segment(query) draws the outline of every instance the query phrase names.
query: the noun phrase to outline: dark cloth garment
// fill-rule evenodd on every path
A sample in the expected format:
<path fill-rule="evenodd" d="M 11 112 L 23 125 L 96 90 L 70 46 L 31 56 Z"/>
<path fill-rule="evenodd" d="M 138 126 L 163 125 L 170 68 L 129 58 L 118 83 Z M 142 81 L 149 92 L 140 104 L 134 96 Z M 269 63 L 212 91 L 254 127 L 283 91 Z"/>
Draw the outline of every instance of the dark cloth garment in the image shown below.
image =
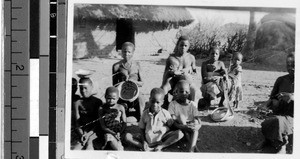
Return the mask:
<path fill-rule="evenodd" d="M 286 143 L 285 142 L 285 136 L 289 135 L 293 133 L 293 127 L 294 105 L 294 101 L 292 101 L 288 103 L 284 101 L 280 100 L 279 103 L 278 107 L 274 111 L 273 109 L 274 116 L 272 116 L 268 118 L 261 124 L 262 128 L 262 132 L 266 139 L 268 139 L 274 147 L 279 147 Z M 285 92 L 290 93 L 294 93 L 294 78 L 292 78 L 288 75 L 286 75 L 278 78 L 275 83 L 273 89 L 271 93 L 270 99 L 277 100 L 277 95 L 280 93 Z"/>
<path fill-rule="evenodd" d="M 284 140 L 283 136 L 285 136 L 289 135 L 293 133 L 293 118 L 290 116 L 283 116 L 277 115 L 268 118 L 261 124 L 262 126 L 262 132 L 266 139 L 270 140 L 269 141 L 277 143 L 277 145 L 272 144 L 276 147 L 282 146 L 279 144 L 284 144 L 285 141 Z M 276 141 L 280 141 L 281 142 L 276 142 Z"/>
<path fill-rule="evenodd" d="M 278 94 L 282 92 L 290 93 L 294 93 L 294 78 L 290 76 L 289 75 L 289 74 L 282 76 L 277 79 L 275 83 L 272 91 L 270 97 L 272 99 L 276 99 Z"/>
<path fill-rule="evenodd" d="M 140 94 L 137 99 L 132 102 L 121 100 L 123 99 L 119 99 L 117 103 L 120 104 L 124 105 L 125 109 L 126 116 L 128 117 L 132 116 L 136 118 L 138 122 L 140 119 L 142 114 L 141 113 L 144 109 L 144 104 L 141 103 L 144 103 L 144 100 L 142 96 Z"/>
<path fill-rule="evenodd" d="M 106 110 L 102 109 L 104 110 L 104 114 L 102 118 L 104 119 L 104 124 L 105 122 L 106 127 L 115 132 L 120 132 L 122 128 L 123 124 L 122 126 L 123 121 L 121 116 L 122 114 L 121 115 L 119 114 L 123 112 L 118 111 L 120 110 L 114 109 L 110 109 Z M 119 119 L 116 118 L 118 117 Z"/>

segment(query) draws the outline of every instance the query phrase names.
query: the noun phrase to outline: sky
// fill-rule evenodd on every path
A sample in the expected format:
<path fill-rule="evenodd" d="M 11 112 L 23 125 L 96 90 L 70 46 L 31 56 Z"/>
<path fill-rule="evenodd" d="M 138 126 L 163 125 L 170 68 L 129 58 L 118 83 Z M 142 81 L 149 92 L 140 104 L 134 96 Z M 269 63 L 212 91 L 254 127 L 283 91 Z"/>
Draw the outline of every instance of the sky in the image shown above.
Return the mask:
<path fill-rule="evenodd" d="M 228 23 L 235 23 L 246 24 L 248 25 L 249 24 L 250 12 L 246 11 L 240 11 L 220 10 L 208 9 L 196 8 L 187 8 L 195 19 L 195 23 L 198 21 L 203 21 L 210 20 L 215 21 L 221 25 Z M 259 22 L 262 17 L 268 13 L 262 12 L 256 12 L 255 15 L 255 21 L 258 22 Z"/>

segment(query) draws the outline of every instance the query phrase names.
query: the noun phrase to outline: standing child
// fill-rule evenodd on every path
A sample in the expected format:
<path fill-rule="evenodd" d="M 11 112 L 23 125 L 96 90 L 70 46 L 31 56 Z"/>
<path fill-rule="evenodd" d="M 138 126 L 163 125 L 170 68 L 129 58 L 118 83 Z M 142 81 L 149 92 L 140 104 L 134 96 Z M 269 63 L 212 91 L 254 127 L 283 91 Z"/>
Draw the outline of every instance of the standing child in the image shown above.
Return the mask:
<path fill-rule="evenodd" d="M 169 146 L 175 143 L 180 140 L 183 136 L 183 133 L 179 130 L 173 131 L 169 130 L 173 123 L 173 121 L 169 112 L 161 107 L 164 101 L 164 94 L 165 96 L 163 89 L 159 88 L 153 88 L 150 93 L 149 104 L 149 108 L 145 110 L 139 123 L 139 127 L 141 128 L 142 136 L 142 143 L 140 146 L 146 151 L 152 150 L 156 151 L 160 151 L 164 148 Z"/>
<path fill-rule="evenodd" d="M 177 96 L 178 96 L 177 100 L 171 102 L 168 109 L 173 119 L 175 120 L 174 125 L 176 127 L 182 131 L 187 139 L 189 144 L 189 152 L 199 151 L 196 144 L 198 137 L 199 133 L 198 130 L 199 130 L 201 126 L 201 122 L 199 117 L 197 108 L 194 105 L 188 98 L 190 93 L 190 84 L 185 80 L 180 80 L 176 85 Z"/>
<path fill-rule="evenodd" d="M 134 56 L 135 46 L 130 42 L 125 42 L 122 46 L 122 55 L 123 59 L 112 66 L 112 74 L 116 74 L 113 77 L 113 85 L 115 86 L 121 82 L 125 81 L 130 80 L 136 83 L 139 87 L 143 87 L 143 80 L 141 75 L 142 69 L 141 71 L 140 63 L 137 61 L 132 60 L 133 54 Z M 118 103 L 122 104 L 124 103 L 128 106 L 125 111 L 126 111 L 127 116 L 134 116 L 138 122 L 145 107 L 145 103 L 143 98 L 140 94 L 136 100 L 132 102 L 124 101 L 120 99 Z"/>
<path fill-rule="evenodd" d="M 126 127 L 126 117 L 125 110 L 123 106 L 119 104 L 117 104 L 117 102 L 119 98 L 119 92 L 117 88 L 113 87 L 108 87 L 106 90 L 105 95 L 106 103 L 101 107 L 99 111 L 100 121 L 100 125 L 103 133 L 101 137 L 105 140 L 104 143 L 105 143 L 102 147 L 103 150 L 105 148 L 108 143 L 112 149 L 115 150 L 124 150 L 124 149 L 121 142 L 121 135 L 124 131 Z"/>
<path fill-rule="evenodd" d="M 216 98 L 217 97 L 221 96 L 221 100 L 220 101 L 219 106 L 223 106 L 224 98 L 225 100 L 222 90 L 220 90 L 221 84 L 222 84 L 221 79 L 223 79 L 226 74 L 226 69 L 224 63 L 221 61 L 219 61 L 220 51 L 221 50 L 217 47 L 212 47 L 210 50 L 210 59 L 202 63 L 201 71 L 202 79 L 203 84 L 202 84 L 201 88 L 202 94 L 204 101 L 205 107 L 209 107 L 211 103 L 211 100 Z M 203 107 L 201 104 L 201 106 L 198 107 Z"/>
<path fill-rule="evenodd" d="M 228 70 L 228 76 L 230 80 L 231 78 L 232 88 L 232 89 L 229 94 L 229 98 L 234 98 L 234 100 L 233 104 L 234 108 L 238 109 L 239 107 L 239 101 L 243 100 L 242 99 L 242 85 L 241 81 L 242 71 L 242 66 L 240 65 L 242 61 L 243 56 L 240 52 L 237 52 L 233 53 L 233 56 L 231 60 L 231 63 Z"/>
<path fill-rule="evenodd" d="M 80 137 L 79 141 L 74 145 L 74 149 L 85 149 L 89 150 L 94 149 L 93 146 L 93 140 L 96 139 L 97 124 L 96 125 L 98 118 L 98 111 L 99 107 L 103 104 L 101 100 L 97 98 L 92 95 L 93 85 L 93 84 L 90 78 L 81 78 L 79 81 L 80 94 L 83 96 L 74 103 L 75 116 L 76 128 L 77 132 Z"/>

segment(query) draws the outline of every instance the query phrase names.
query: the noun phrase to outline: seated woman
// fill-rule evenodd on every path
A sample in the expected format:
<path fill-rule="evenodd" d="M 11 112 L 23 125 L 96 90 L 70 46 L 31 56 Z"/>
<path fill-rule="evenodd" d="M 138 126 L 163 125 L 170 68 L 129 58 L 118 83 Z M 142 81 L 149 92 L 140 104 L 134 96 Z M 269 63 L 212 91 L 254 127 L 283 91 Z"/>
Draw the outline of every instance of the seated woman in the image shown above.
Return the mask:
<path fill-rule="evenodd" d="M 200 92 L 196 88 L 192 82 L 192 80 L 191 75 L 197 73 L 196 68 L 195 61 L 195 57 L 187 51 L 189 50 L 190 44 L 187 36 L 181 36 L 178 40 L 176 46 L 174 50 L 174 54 L 171 54 L 168 58 L 166 62 L 166 66 L 164 72 L 162 84 L 161 88 L 164 89 L 166 95 L 165 98 L 164 108 L 167 109 L 168 103 L 169 103 L 168 98 L 168 92 L 176 98 L 173 93 L 174 92 L 174 88 L 176 84 L 179 80 L 186 80 L 190 83 L 191 87 L 191 94 L 189 98 L 191 100 L 196 103 L 198 101 Z"/>
<path fill-rule="evenodd" d="M 226 69 L 224 63 L 221 61 L 219 61 L 220 49 L 217 47 L 212 47 L 210 50 L 210 59 L 202 63 L 201 71 L 202 79 L 202 83 L 203 81 L 201 88 L 203 98 L 199 102 L 199 106 L 197 107 L 209 107 L 211 103 L 211 100 L 217 98 L 217 97 L 221 97 L 220 101 L 219 106 L 223 106 L 224 99 L 224 95 L 221 89 L 220 90 L 222 83 L 223 85 L 223 79 L 226 75 Z"/>
<path fill-rule="evenodd" d="M 113 85 L 115 86 L 124 81 L 130 80 L 131 81 L 135 82 L 139 87 L 142 87 L 143 83 L 142 77 L 140 73 L 141 71 L 140 63 L 137 61 L 132 60 L 133 54 L 134 56 L 135 47 L 133 43 L 129 42 L 125 42 L 122 46 L 122 55 L 123 59 L 112 66 L 112 74 L 114 74 L 113 79 Z M 138 97 L 135 101 L 131 102 L 125 101 L 121 99 L 119 99 L 118 103 L 120 104 L 124 104 L 126 109 L 126 113 L 127 117 L 131 116 L 135 117 L 138 122 L 144 109 L 145 105 L 144 99 L 142 97 L 140 93 Z"/>
<path fill-rule="evenodd" d="M 278 78 L 275 83 L 269 99 L 265 105 L 273 111 L 274 116 L 269 117 L 261 124 L 262 128 L 262 132 L 265 138 L 265 140 L 261 146 L 265 146 L 268 143 L 276 149 L 278 153 L 286 153 L 286 146 L 288 143 L 288 135 L 291 135 L 293 132 L 293 126 L 294 104 L 294 63 L 295 63 L 293 54 L 289 54 L 286 61 L 287 63 L 287 68 L 288 74 Z"/>

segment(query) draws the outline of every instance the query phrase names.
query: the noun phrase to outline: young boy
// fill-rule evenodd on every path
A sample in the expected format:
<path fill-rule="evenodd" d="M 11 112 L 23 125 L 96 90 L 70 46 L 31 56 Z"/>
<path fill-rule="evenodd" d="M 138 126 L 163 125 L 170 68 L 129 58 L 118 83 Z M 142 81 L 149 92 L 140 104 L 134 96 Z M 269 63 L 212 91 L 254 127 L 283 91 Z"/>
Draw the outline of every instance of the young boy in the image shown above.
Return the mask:
<path fill-rule="evenodd" d="M 163 83 L 161 88 L 163 88 L 164 89 L 166 94 L 170 91 L 168 90 L 173 90 L 173 87 L 179 80 L 184 79 L 190 82 L 191 84 L 191 94 L 189 98 L 196 103 L 199 98 L 200 91 L 193 85 L 191 75 L 197 73 L 196 68 L 195 61 L 195 57 L 187 51 L 189 50 L 190 44 L 187 36 L 181 36 L 178 40 L 178 41 L 174 50 L 174 54 L 169 56 L 169 57 L 166 62 L 166 65 L 163 78 Z M 174 78 L 176 79 L 171 79 Z"/>
<path fill-rule="evenodd" d="M 101 100 L 97 98 L 92 95 L 93 85 L 93 84 L 90 78 L 81 78 L 79 81 L 80 94 L 83 96 L 74 103 L 75 116 L 76 128 L 77 132 L 80 137 L 79 141 L 78 141 L 74 147 L 74 149 L 85 149 L 89 150 L 93 149 L 93 141 L 96 137 L 97 126 L 96 122 L 98 119 L 98 111 L 99 107 L 103 104 Z"/>
<path fill-rule="evenodd" d="M 139 62 L 132 60 L 133 54 L 134 56 L 135 46 L 130 42 L 125 42 L 122 46 L 122 55 L 123 59 L 112 66 L 112 74 L 116 74 L 113 77 L 113 85 L 115 86 L 124 81 L 130 80 L 134 82 L 140 87 L 142 87 L 143 83 L 143 82 L 141 74 L 142 71 Z M 128 107 L 125 109 L 127 117 L 128 116 L 134 116 L 138 122 L 144 109 L 145 105 L 144 99 L 142 98 L 141 93 L 136 100 L 132 102 L 124 101 L 120 99 L 120 100 L 117 102 L 121 104 L 125 103 Z"/>
<path fill-rule="evenodd" d="M 170 112 L 171 116 L 175 121 L 174 126 L 181 130 L 184 134 L 189 144 L 189 150 L 187 151 L 192 152 L 199 151 L 196 144 L 198 137 L 199 133 L 198 130 L 200 129 L 201 125 L 200 117 L 199 117 L 197 108 L 193 105 L 193 101 L 192 103 L 188 98 L 190 93 L 190 83 L 185 80 L 180 80 L 176 85 L 177 96 L 178 96 L 177 100 L 173 101 L 170 103 L 168 111 Z"/>
<path fill-rule="evenodd" d="M 223 103 L 225 99 L 224 96 L 219 88 L 221 87 L 220 79 L 224 77 L 227 73 L 226 74 L 226 69 L 224 63 L 221 61 L 219 61 L 220 51 L 221 50 L 217 47 L 212 47 L 210 51 L 210 59 L 207 61 L 203 62 L 201 69 L 202 80 L 203 84 L 201 87 L 202 94 L 204 101 L 205 105 L 204 107 L 208 107 L 210 106 L 211 102 L 211 100 L 216 98 L 217 97 L 221 96 L 221 100 L 220 101 L 219 106 L 223 106 Z M 202 105 L 198 107 L 203 107 L 203 106 Z"/>
<path fill-rule="evenodd" d="M 169 146 L 175 143 L 180 140 L 183 136 L 183 133 L 179 130 L 173 131 L 169 130 L 173 123 L 173 121 L 169 112 L 161 107 L 164 101 L 164 90 L 160 88 L 153 88 L 151 91 L 149 101 L 149 109 L 145 110 L 139 123 L 139 126 L 141 130 L 142 134 L 142 145 L 144 150 L 147 151 L 152 150 L 156 151 L 160 151 L 164 148 Z"/>
<path fill-rule="evenodd" d="M 119 104 L 117 104 L 117 102 L 119 98 L 119 92 L 117 88 L 113 87 L 108 87 L 106 90 L 105 95 L 106 103 L 101 107 L 99 111 L 100 123 L 101 128 L 103 133 L 101 137 L 105 139 L 105 143 L 102 147 L 103 150 L 105 148 L 108 143 L 112 149 L 115 150 L 124 150 L 123 146 L 122 145 L 120 136 L 124 131 L 126 127 L 126 117 L 125 110 L 123 106 Z"/>
<path fill-rule="evenodd" d="M 230 80 L 231 78 L 231 84 L 232 89 L 229 94 L 229 99 L 234 98 L 233 104 L 234 108 L 238 109 L 239 107 L 239 101 L 243 100 L 242 99 L 242 85 L 241 81 L 242 71 L 242 66 L 240 65 L 242 61 L 243 56 L 240 52 L 236 52 L 232 54 L 234 55 L 233 56 L 231 60 L 231 63 L 228 70 L 228 76 Z"/>

